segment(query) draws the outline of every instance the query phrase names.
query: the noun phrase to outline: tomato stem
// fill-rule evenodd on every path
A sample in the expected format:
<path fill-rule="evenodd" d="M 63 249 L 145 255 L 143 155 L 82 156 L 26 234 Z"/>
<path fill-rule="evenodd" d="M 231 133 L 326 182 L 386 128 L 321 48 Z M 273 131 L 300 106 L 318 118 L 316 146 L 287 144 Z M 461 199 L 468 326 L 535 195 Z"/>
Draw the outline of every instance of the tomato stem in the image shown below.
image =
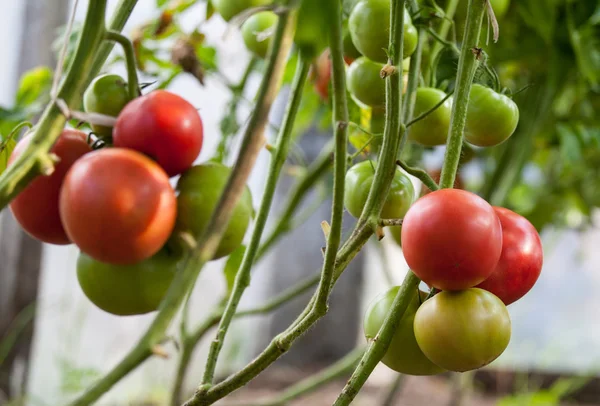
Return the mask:
<path fill-rule="evenodd" d="M 401 160 L 397 160 L 396 163 L 399 166 L 406 172 L 411 175 L 416 177 L 427 187 L 432 191 L 438 190 L 439 188 L 438 184 L 434 180 L 426 171 L 420 168 L 415 167 L 411 167 Z"/>
<path fill-rule="evenodd" d="M 418 122 L 422 120 L 432 113 L 440 107 L 452 96 L 453 92 L 449 92 L 446 96 L 430 109 L 424 112 L 418 116 L 414 118 L 409 122 L 406 125 L 407 128 Z"/>
<path fill-rule="evenodd" d="M 117 43 L 122 46 L 125 57 L 127 70 L 129 96 L 132 100 L 140 95 L 140 91 L 136 67 L 136 61 L 134 49 L 131 41 L 127 37 L 116 31 L 109 31 L 106 32 L 106 39 Z"/>
<path fill-rule="evenodd" d="M 460 56 L 456 81 L 455 94 L 444 162 L 441 173 L 440 188 L 451 188 L 454 184 L 462 150 L 463 136 L 466 120 L 470 90 L 475 72 L 479 63 L 478 57 L 479 53 L 473 51 L 478 49 L 479 40 L 485 8 L 486 0 L 469 0 L 465 33 Z"/>

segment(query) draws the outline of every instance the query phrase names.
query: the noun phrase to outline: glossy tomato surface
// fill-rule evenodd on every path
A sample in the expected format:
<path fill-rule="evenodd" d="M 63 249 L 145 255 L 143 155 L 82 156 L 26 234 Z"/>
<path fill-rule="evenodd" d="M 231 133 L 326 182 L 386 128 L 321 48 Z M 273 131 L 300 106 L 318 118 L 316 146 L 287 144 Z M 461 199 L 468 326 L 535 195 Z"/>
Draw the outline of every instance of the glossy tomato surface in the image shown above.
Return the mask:
<path fill-rule="evenodd" d="M 413 328 L 415 315 L 421 301 L 426 295 L 419 296 L 415 294 L 408 307 L 402 317 L 388 349 L 381 362 L 390 368 L 400 373 L 412 375 L 432 375 L 444 372 L 444 370 L 431 362 L 423 353 L 417 344 Z M 376 337 L 387 315 L 400 288 L 396 286 L 381 294 L 374 299 L 368 308 L 363 322 L 365 337 L 370 341 Z"/>
<path fill-rule="evenodd" d="M 497 93 L 492 89 L 475 83 L 471 88 L 465 127 L 465 140 L 474 145 L 482 147 L 488 147 L 497 145 L 505 141 L 514 133 L 519 121 L 519 110 L 515 102 L 505 95 Z"/>
<path fill-rule="evenodd" d="M 179 193 L 177 200 L 178 213 L 176 230 L 183 232 L 190 232 L 195 236 L 199 236 L 204 232 L 210 221 L 214 210 L 226 185 L 231 169 L 219 163 L 210 162 L 195 166 L 182 175 L 177 185 Z M 247 186 L 243 195 L 234 208 L 232 216 L 213 260 L 228 255 L 241 245 L 248 226 L 253 216 L 252 196 Z"/>
<path fill-rule="evenodd" d="M 374 178 L 376 163 L 372 161 L 367 160 L 354 165 L 346 172 L 344 204 L 349 213 L 356 218 L 360 217 L 367 199 Z M 382 208 L 381 217 L 387 219 L 396 219 L 403 218 L 409 209 L 414 200 L 415 194 L 414 188 L 410 179 L 404 172 L 397 168 L 394 175 L 388 196 Z"/>
<path fill-rule="evenodd" d="M 360 103 L 366 106 L 377 107 L 381 108 L 385 106 L 385 81 L 380 77 L 380 73 L 384 65 L 373 61 L 365 57 L 359 57 L 348 67 L 347 74 L 347 87 L 352 97 Z"/>
<path fill-rule="evenodd" d="M 17 221 L 26 232 L 38 240 L 51 244 L 64 245 L 71 243 L 62 225 L 59 210 L 59 202 L 60 190 L 67 172 L 76 161 L 91 150 L 86 141 L 87 135 L 81 131 L 69 129 L 64 129 L 52 148 L 51 152 L 57 155 L 60 160 L 55 166 L 54 171 L 50 176 L 38 176 L 11 202 L 10 208 Z M 31 141 L 31 135 L 27 135 L 17 144 L 9 160 L 9 165 L 19 156 L 20 156 Z"/>
<path fill-rule="evenodd" d="M 501 300 L 489 292 L 476 288 L 454 292 L 443 291 L 423 303 L 417 311 L 414 321 L 414 332 L 418 345 L 428 359 L 437 365 L 448 370 L 462 372 L 477 369 L 489 364 L 500 356 L 509 344 L 511 333 L 511 323 L 509 313 Z"/>
<path fill-rule="evenodd" d="M 95 151 L 86 155 L 75 163 L 66 176 L 60 195 L 60 213 L 67 235 L 82 251 L 98 261 L 119 265 L 127 265 L 137 263 L 154 255 L 166 242 L 174 227 L 176 215 L 176 197 L 167 175 L 154 161 L 135 151 L 118 148 L 111 148 Z"/>
<path fill-rule="evenodd" d="M 253 8 L 264 5 L 271 4 L 274 0 L 210 0 L 214 8 L 222 17 L 226 21 L 230 20 L 237 15 L 248 9 Z"/>
<path fill-rule="evenodd" d="M 408 129 L 408 135 L 410 140 L 425 146 L 430 146 L 445 145 L 449 131 L 452 107 L 452 99 L 450 96 L 442 105 L 422 119 L 411 125 Z M 413 118 L 415 118 L 429 111 L 439 103 L 446 97 L 446 93 L 438 89 L 430 88 L 418 88 L 417 92 Z"/>
<path fill-rule="evenodd" d="M 203 126 L 202 121 L 196 109 L 188 101 L 173 93 L 162 90 L 156 90 L 148 94 L 135 99 L 126 105 L 118 117 L 113 132 L 114 147 L 127 148 L 135 150 L 151 157 L 164 169 L 169 176 L 176 176 L 191 167 L 201 150 L 203 142 Z"/>
<path fill-rule="evenodd" d="M 157 310 L 173 279 L 178 266 L 178 259 L 161 250 L 153 256 L 141 262 L 131 265 L 113 265 L 100 262 L 83 253 L 79 255 L 77 262 L 77 277 L 81 288 L 90 301 L 103 310 L 109 313 L 122 316 L 143 314 Z"/>
<path fill-rule="evenodd" d="M 256 55 L 262 58 L 266 58 L 274 28 L 277 22 L 277 16 L 274 12 L 268 11 L 263 11 L 252 15 L 245 21 L 241 28 L 242 37 L 247 48 Z"/>
<path fill-rule="evenodd" d="M 502 231 L 500 221 L 491 205 L 480 197 L 470 192 L 456 189 L 443 189 L 429 193 L 419 199 L 413 204 L 404 218 L 401 237 L 404 256 L 409 266 L 419 278 L 430 286 L 442 290 L 458 290 L 470 288 L 484 281 L 494 270 L 499 260 L 502 248 Z"/>
<path fill-rule="evenodd" d="M 522 297 L 534 286 L 540 275 L 543 263 L 543 250 L 540 238 L 535 228 L 527 219 L 508 209 L 499 207 L 494 207 L 502 225 L 503 243 L 500 259 L 493 273 L 484 281 L 478 287 L 491 292 L 497 296 L 507 305 L 516 301 Z"/>
<path fill-rule="evenodd" d="M 84 93 L 83 102 L 85 112 L 104 114 L 113 117 L 117 117 L 121 111 L 131 99 L 128 90 L 128 86 L 125 80 L 117 74 L 106 74 L 97 77 L 94 79 Z M 112 127 L 103 126 L 92 124 L 91 126 L 94 133 L 101 138 L 109 140 L 112 136 Z"/>

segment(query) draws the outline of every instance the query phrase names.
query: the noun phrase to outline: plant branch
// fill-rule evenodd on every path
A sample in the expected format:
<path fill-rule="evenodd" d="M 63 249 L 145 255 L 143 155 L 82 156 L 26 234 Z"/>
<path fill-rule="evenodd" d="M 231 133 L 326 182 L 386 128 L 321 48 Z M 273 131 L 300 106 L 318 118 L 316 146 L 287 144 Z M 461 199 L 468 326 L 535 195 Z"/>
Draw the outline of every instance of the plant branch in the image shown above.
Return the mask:
<path fill-rule="evenodd" d="M 453 19 L 458 5 L 461 0 L 448 0 L 446 7 L 444 11 L 444 17 L 441 22 L 437 32 L 439 38 L 446 39 L 449 31 L 453 23 Z M 430 55 L 430 61 L 436 61 L 439 53 L 443 49 L 443 45 L 439 42 L 435 42 L 431 50 Z"/>
<path fill-rule="evenodd" d="M 426 186 L 432 191 L 438 190 L 439 188 L 438 184 L 434 180 L 426 171 L 420 168 L 413 167 L 409 166 L 401 160 L 397 160 L 396 163 L 399 166 L 406 172 L 411 175 L 416 177 Z"/>
<path fill-rule="evenodd" d="M 456 87 L 446 151 L 440 179 L 440 188 L 451 188 L 454 183 L 460 159 L 470 91 L 474 75 L 478 65 L 478 53 L 472 51 L 478 48 L 479 41 L 486 0 L 469 0 L 464 39 L 460 55 L 456 83 Z"/>
<path fill-rule="evenodd" d="M 403 222 L 403 219 L 381 219 L 380 221 L 380 225 L 381 227 L 398 226 L 402 226 Z"/>
<path fill-rule="evenodd" d="M 387 390 L 386 396 L 380 406 L 393 406 L 395 403 L 396 397 L 401 389 L 406 377 L 405 375 L 399 373 L 395 378 Z"/>
<path fill-rule="evenodd" d="M 418 27 L 418 38 L 417 47 L 410 59 L 410 63 L 408 75 L 407 89 L 405 96 L 405 102 L 403 106 L 403 122 L 408 122 L 413 115 L 416 102 L 416 93 L 419 83 L 419 75 L 421 66 L 423 46 L 426 43 L 427 37 L 426 33 L 423 27 Z"/>
<path fill-rule="evenodd" d="M 250 282 L 250 271 L 258 251 L 260 242 L 272 204 L 276 186 L 288 153 L 291 140 L 293 127 L 302 96 L 304 85 L 311 65 L 299 55 L 295 75 L 292 86 L 291 95 L 278 139 L 275 153 L 272 155 L 271 162 L 260 207 L 251 238 L 236 276 L 233 288 L 218 329 L 216 338 L 212 341 L 203 378 L 202 385 L 206 390 L 211 385 L 219 355 L 228 329 L 243 294 Z"/>
<path fill-rule="evenodd" d="M 106 39 L 117 43 L 122 46 L 125 57 L 127 71 L 129 96 L 132 100 L 140 95 L 140 91 L 136 69 L 136 62 L 134 49 L 132 43 L 127 37 L 116 31 L 106 31 Z"/>

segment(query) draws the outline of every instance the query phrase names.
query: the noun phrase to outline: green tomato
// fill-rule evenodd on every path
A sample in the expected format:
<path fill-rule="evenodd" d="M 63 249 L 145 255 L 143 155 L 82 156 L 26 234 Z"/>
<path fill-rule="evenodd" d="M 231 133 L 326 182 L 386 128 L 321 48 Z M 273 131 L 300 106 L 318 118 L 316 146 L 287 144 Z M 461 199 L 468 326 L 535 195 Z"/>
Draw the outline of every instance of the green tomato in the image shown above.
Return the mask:
<path fill-rule="evenodd" d="M 358 218 L 361 214 L 367 199 L 374 178 L 375 168 L 376 164 L 372 161 L 363 161 L 351 167 L 346 174 L 345 181 L 345 190 L 344 203 L 346 208 L 351 215 Z M 381 217 L 391 219 L 403 218 L 410 207 L 414 200 L 415 194 L 414 188 L 410 179 L 398 167 L 394 175 L 388 196 L 382 208 Z"/>
<path fill-rule="evenodd" d="M 492 89 L 478 84 L 473 84 L 470 92 L 470 96 L 465 127 L 465 138 L 467 142 L 477 146 L 484 147 L 495 146 L 507 140 L 514 132 L 518 124 L 519 118 L 519 110 L 515 102 L 505 95 L 497 93 Z"/>
<path fill-rule="evenodd" d="M 225 21 L 229 21 L 235 16 L 248 9 L 270 4 L 274 1 L 272 0 L 211 0 L 214 8 L 222 17 Z"/>
<path fill-rule="evenodd" d="M 97 113 L 117 117 L 126 104 L 131 100 L 126 81 L 118 75 L 114 74 L 106 74 L 97 77 L 94 79 L 84 93 L 83 100 L 84 110 L 89 113 Z M 112 127 L 101 126 L 92 124 L 92 129 L 99 137 L 110 139 L 112 136 Z"/>
<path fill-rule="evenodd" d="M 388 58 L 387 53 L 389 40 L 390 18 L 390 0 L 362 0 L 355 5 L 349 17 L 349 21 L 348 25 L 352 40 L 358 51 L 368 58 L 382 63 L 386 63 Z M 418 37 L 417 31 L 413 25 L 410 16 L 405 9 L 404 16 L 405 23 L 404 28 L 403 59 L 409 57 L 415 51 L 417 43 Z"/>
<path fill-rule="evenodd" d="M 385 107 L 385 82 L 380 76 L 380 72 L 384 65 L 373 61 L 365 57 L 359 57 L 348 67 L 347 74 L 347 87 L 350 93 L 356 101 L 366 106 L 381 107 Z"/>
<path fill-rule="evenodd" d="M 179 261 L 179 257 L 173 256 L 163 250 L 148 259 L 133 265 L 113 265 L 100 262 L 80 252 L 77 262 L 77 277 L 81 288 L 90 301 L 103 310 L 109 313 L 122 316 L 144 314 L 156 310 L 166 293 L 175 275 Z"/>
<path fill-rule="evenodd" d="M 301 0 L 300 7 L 298 13 L 294 42 L 298 49 L 305 59 L 312 60 L 319 56 L 328 45 L 330 21 L 327 20 L 327 13 L 323 12 L 323 7 L 322 0 Z"/>
<path fill-rule="evenodd" d="M 442 291 L 421 305 L 416 314 L 414 321 L 414 332 L 418 345 L 426 356 L 437 365 L 448 370 L 462 372 L 477 369 L 489 364 L 501 355 L 509 344 L 511 333 L 511 323 L 509 314 L 503 302 L 490 292 L 477 288 L 471 288 L 466 290 L 456 291 Z"/>
<path fill-rule="evenodd" d="M 415 316 L 421 302 L 427 295 L 423 292 L 419 292 L 421 296 L 415 294 L 401 319 L 386 353 L 380 361 L 390 368 L 400 373 L 412 375 L 432 375 L 441 373 L 445 370 L 432 363 L 423 353 L 417 343 L 413 328 Z M 370 305 L 365 315 L 363 326 L 367 340 L 373 340 L 377 335 L 387 315 L 400 288 L 396 286 L 376 297 Z"/>
<path fill-rule="evenodd" d="M 217 205 L 231 172 L 230 168 L 221 164 L 213 162 L 209 162 L 191 168 L 182 174 L 177 184 L 177 190 L 179 194 L 177 198 L 177 209 L 176 232 L 190 232 L 195 236 L 201 235 L 205 230 L 211 220 L 213 212 Z M 228 255 L 241 245 L 247 229 L 253 215 L 252 199 L 249 188 L 246 187 L 245 191 L 235 207 L 229 223 L 213 259 L 221 258 Z"/>
<path fill-rule="evenodd" d="M 445 144 L 449 130 L 452 107 L 452 98 L 448 98 L 444 103 L 435 110 L 429 114 L 423 119 L 411 125 L 408 131 L 409 139 L 424 146 L 433 146 Z M 416 96 L 416 100 L 413 117 L 415 118 L 431 109 L 445 98 L 447 94 L 438 89 L 432 88 L 418 88 Z"/>
<path fill-rule="evenodd" d="M 347 29 L 344 31 L 343 42 L 344 56 L 347 62 L 350 61 L 350 62 L 362 56 L 362 55 L 355 46 L 353 42 L 349 31 Z"/>
<path fill-rule="evenodd" d="M 273 27 L 276 25 L 278 18 L 276 14 L 270 11 L 264 11 L 255 14 L 248 18 L 241 27 L 241 31 L 244 42 L 247 48 L 256 55 L 262 58 L 266 57 L 269 47 L 271 39 Z"/>

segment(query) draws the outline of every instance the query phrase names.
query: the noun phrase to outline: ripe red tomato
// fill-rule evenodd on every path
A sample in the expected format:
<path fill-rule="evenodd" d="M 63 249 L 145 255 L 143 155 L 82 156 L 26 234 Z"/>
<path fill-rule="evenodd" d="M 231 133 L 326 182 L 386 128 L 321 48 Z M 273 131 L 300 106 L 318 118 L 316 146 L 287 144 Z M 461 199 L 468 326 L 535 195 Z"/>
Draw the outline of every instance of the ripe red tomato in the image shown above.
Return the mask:
<path fill-rule="evenodd" d="M 114 147 L 130 148 L 143 153 L 156 160 L 169 176 L 174 176 L 180 174 L 191 167 L 201 150 L 203 142 L 203 126 L 202 121 L 196 109 L 188 102 L 179 96 L 164 90 L 156 90 L 144 96 L 139 97 L 128 103 L 118 116 L 113 132 Z"/>
<path fill-rule="evenodd" d="M 465 189 L 464 183 L 461 174 L 457 173 L 454 184 L 453 189 Z M 441 169 L 436 169 L 434 170 L 428 171 L 429 174 L 436 183 L 439 184 L 441 176 Z M 431 192 L 431 191 L 427 186 L 423 185 L 421 192 L 421 197 Z"/>
<path fill-rule="evenodd" d="M 437 365 L 448 370 L 462 372 L 480 368 L 490 363 L 500 356 L 509 344 L 511 333 L 511 324 L 510 317 L 505 305 L 494 295 L 484 290 L 476 288 L 454 292 L 443 291 L 423 303 L 416 312 L 414 323 L 414 331 L 417 343 L 427 358 Z"/>
<path fill-rule="evenodd" d="M 483 199 L 473 193 L 456 189 L 443 189 L 429 193 L 416 201 L 411 207 L 404 218 L 401 237 L 404 256 L 409 266 L 419 278 L 430 286 L 443 290 L 458 290 L 470 288 L 484 281 L 494 270 L 499 260 L 502 248 L 502 230 L 500 222 L 492 206 Z"/>
<path fill-rule="evenodd" d="M 60 196 L 60 212 L 63 224 L 69 237 L 82 251 L 98 261 L 119 265 L 127 265 L 137 263 L 154 255 L 166 242 L 174 227 L 176 216 L 176 197 L 167 175 L 154 161 L 135 151 L 118 148 L 111 148 L 96 151 L 88 154 L 76 162 L 68 173 L 64 181 Z"/>
<path fill-rule="evenodd" d="M 444 370 L 431 362 L 423 353 L 417 343 L 413 328 L 415 316 L 420 303 L 419 296 L 415 295 L 406 310 L 393 336 L 389 347 L 381 362 L 390 368 L 401 373 L 413 375 L 432 375 L 444 372 Z M 365 336 L 369 340 L 375 339 L 391 307 L 400 287 L 396 285 L 373 300 L 367 310 L 363 324 Z M 419 292 L 422 300 L 427 296 L 423 292 Z"/>
<path fill-rule="evenodd" d="M 30 183 L 10 204 L 11 211 L 21 226 L 27 233 L 41 241 L 52 244 L 63 245 L 71 243 L 62 225 L 59 212 L 59 201 L 60 189 L 66 174 L 76 160 L 92 150 L 86 142 L 87 137 L 84 132 L 65 128 L 50 151 L 61 159 L 55 166 L 54 172 L 49 176 L 39 176 Z M 9 161 L 9 165 L 23 152 L 32 139 L 30 134 L 19 142 L 13 151 Z"/>
<path fill-rule="evenodd" d="M 77 276 L 80 286 L 87 298 L 99 308 L 109 313 L 122 316 L 143 314 L 157 310 L 173 279 L 177 268 L 179 258 L 168 254 L 165 250 L 161 250 L 155 255 L 141 262 L 131 265 L 113 265 L 100 262 L 83 253 L 79 255 L 77 262 Z"/>
<path fill-rule="evenodd" d="M 502 252 L 498 263 L 494 271 L 484 282 L 480 283 L 478 287 L 489 291 L 497 296 L 507 305 L 516 301 L 525 295 L 535 284 L 541 272 L 543 261 L 543 250 L 540 238 L 535 228 L 527 219 L 508 209 L 499 207 L 493 207 L 499 218 L 502 226 L 503 239 Z"/>

